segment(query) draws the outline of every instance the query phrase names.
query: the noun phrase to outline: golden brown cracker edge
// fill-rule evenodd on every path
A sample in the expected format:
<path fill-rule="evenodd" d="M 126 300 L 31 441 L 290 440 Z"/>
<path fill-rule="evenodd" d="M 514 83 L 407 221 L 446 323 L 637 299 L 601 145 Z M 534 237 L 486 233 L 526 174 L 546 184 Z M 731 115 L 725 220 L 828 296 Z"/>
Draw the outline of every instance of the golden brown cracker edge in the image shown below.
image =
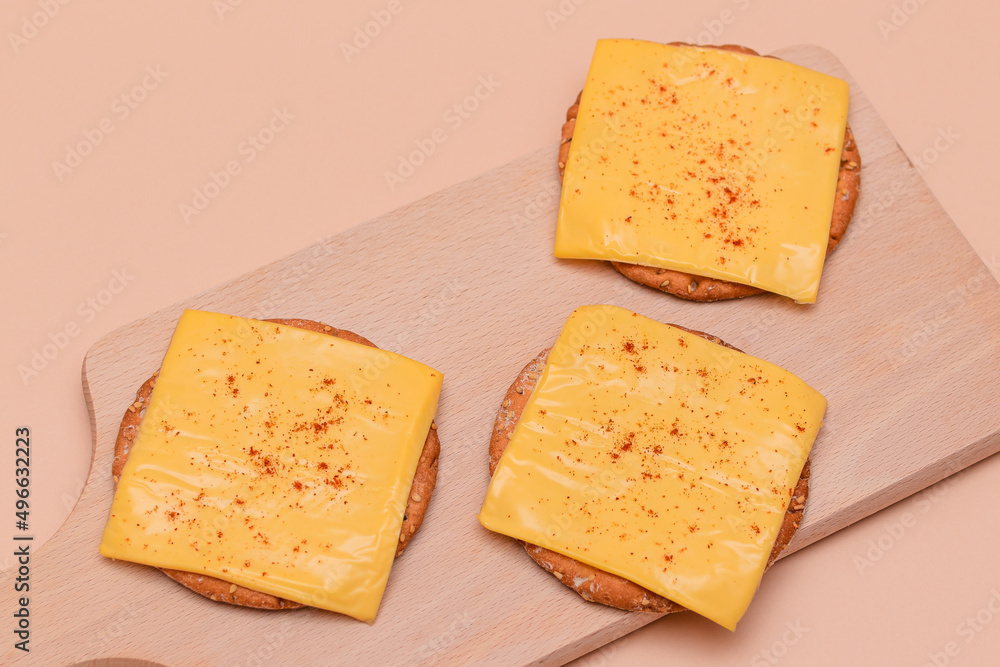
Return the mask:
<path fill-rule="evenodd" d="M 395 556 L 399 556 L 410 542 L 424 520 L 436 482 L 440 449 L 436 423 L 432 422 L 416 470 L 408 498 Z M 204 575 L 165 568 L 158 568 L 170 578 L 202 596 L 235 605 L 260 609 L 295 609 L 305 605 L 260 592 Z M 116 488 L 140 425 L 143 412 L 147 409 L 158 371 L 138 389 L 135 400 L 126 410 L 116 439 L 112 470 L 113 480 Z M 271 319 L 265 321 L 333 336 L 370 347 L 377 347 L 369 340 L 352 332 L 309 320 L 299 319 Z"/>
<path fill-rule="evenodd" d="M 521 541 L 527 553 L 536 563 L 586 600 L 603 604 L 627 611 L 647 611 L 667 614 L 682 611 L 686 608 L 622 577 L 612 574 L 536 545 Z M 491 478 L 545 365 L 550 350 L 544 350 L 525 366 L 508 389 L 496 418 L 489 446 L 489 469 Z M 811 459 L 807 459 L 793 493 L 767 564 L 767 568 L 774 562 L 790 541 L 801 523 L 808 492 Z M 675 325 L 671 325 L 736 351 L 740 350 L 709 334 Z"/>
<path fill-rule="evenodd" d="M 626 277 L 640 284 L 692 301 L 708 302 L 745 297 L 765 292 L 761 289 L 748 285 L 712 278 L 699 276 L 673 270 L 612 261 L 612 266 Z M 849 124 L 846 128 L 826 254 L 828 256 L 840 242 L 846 232 L 853 215 L 860 192 L 861 156 Z M 561 141 L 558 154 L 558 166 L 561 179 L 564 174 L 579 108 L 582 92 L 567 111 L 566 120 L 561 131 Z M 751 55 L 761 55 L 752 49 L 736 45 L 706 45 L 702 48 L 713 48 Z M 696 46 L 682 42 L 670 42 L 671 46 Z"/>

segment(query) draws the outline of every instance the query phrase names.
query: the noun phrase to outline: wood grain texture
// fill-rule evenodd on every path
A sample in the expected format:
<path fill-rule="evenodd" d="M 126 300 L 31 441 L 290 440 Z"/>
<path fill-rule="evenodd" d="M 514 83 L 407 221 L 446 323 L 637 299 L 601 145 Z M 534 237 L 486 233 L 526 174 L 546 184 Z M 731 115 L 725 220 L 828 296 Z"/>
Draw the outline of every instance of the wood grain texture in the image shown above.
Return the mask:
<path fill-rule="evenodd" d="M 1000 326 L 1000 287 L 941 208 L 855 83 L 832 54 L 813 46 L 783 49 L 778 56 L 851 81 L 850 117 L 864 160 L 861 198 L 852 228 L 827 264 L 816 306 L 800 306 L 775 295 L 708 304 L 685 302 L 634 284 L 601 263 L 552 258 L 558 191 L 555 145 L 346 232 L 115 331 L 94 345 L 84 361 L 84 386 L 93 421 L 95 460 L 82 496 L 67 522 L 33 560 L 32 653 L 26 656 L 6 645 L 2 664 L 67 664 L 105 658 L 132 658 L 170 665 L 271 664 L 560 664 L 658 618 L 585 603 L 531 562 L 515 542 L 482 529 L 475 518 L 488 482 L 487 449 L 496 408 L 521 366 L 553 341 L 566 317 L 579 304 L 610 303 L 712 334 L 796 373 L 829 398 L 829 413 L 813 452 L 812 491 L 803 522 L 788 555 L 1000 449 Z M 373 626 L 314 608 L 278 613 L 231 607 L 200 598 L 150 568 L 102 558 L 97 548 L 112 496 L 111 457 L 118 422 L 138 386 L 158 367 L 179 314 L 187 306 L 253 317 L 306 317 L 349 329 L 444 372 L 445 382 L 437 420 L 442 447 L 439 482 L 424 526 L 392 571 L 382 608 Z M 12 591 L 13 572 L 1 584 Z"/>

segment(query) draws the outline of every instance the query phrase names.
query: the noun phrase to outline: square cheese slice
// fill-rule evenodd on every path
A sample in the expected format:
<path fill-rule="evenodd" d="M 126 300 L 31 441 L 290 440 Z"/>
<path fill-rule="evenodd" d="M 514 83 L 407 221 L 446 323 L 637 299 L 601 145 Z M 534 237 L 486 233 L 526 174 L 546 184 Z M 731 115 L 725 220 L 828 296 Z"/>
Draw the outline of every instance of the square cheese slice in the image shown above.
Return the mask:
<path fill-rule="evenodd" d="M 154 566 L 199 573 L 297 602 L 342 613 L 370 622 L 375 618 L 390 571 L 411 483 L 438 401 L 443 375 L 431 368 L 397 354 L 289 326 L 188 309 L 179 320 L 116 491 L 99 551 L 105 556 Z"/>
<path fill-rule="evenodd" d="M 641 585 L 732 630 L 748 606 L 760 580 L 793 491 L 827 408 L 825 399 L 799 378 L 775 365 L 615 306 L 588 306 L 577 309 L 566 322 L 491 481 L 479 518 L 485 528 L 558 552 Z"/>
<path fill-rule="evenodd" d="M 848 86 L 844 81 L 781 60 L 697 47 L 671 46 L 636 40 L 599 40 L 585 84 L 565 170 L 555 245 L 556 257 L 609 260 L 670 269 L 756 286 L 808 304 L 815 301 L 827 247 L 847 116 Z"/>

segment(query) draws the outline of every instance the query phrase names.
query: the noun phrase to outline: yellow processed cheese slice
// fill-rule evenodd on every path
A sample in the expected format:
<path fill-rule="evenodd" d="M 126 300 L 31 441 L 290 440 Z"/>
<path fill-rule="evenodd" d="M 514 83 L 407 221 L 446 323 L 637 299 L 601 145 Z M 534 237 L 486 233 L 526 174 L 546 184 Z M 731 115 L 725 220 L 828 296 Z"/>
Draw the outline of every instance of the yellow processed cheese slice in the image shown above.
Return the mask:
<path fill-rule="evenodd" d="M 732 630 L 749 605 L 761 577 L 795 485 L 827 408 L 825 399 L 796 376 L 772 364 L 614 306 L 588 306 L 577 309 L 566 322 L 491 481 L 479 518 L 485 528 L 550 549 L 637 583 Z"/>
<path fill-rule="evenodd" d="M 108 557 L 202 574 L 308 605 L 341 612 L 368 622 L 375 618 L 390 571 L 411 483 L 437 403 L 442 382 L 441 373 L 400 355 L 284 325 L 188 309 L 183 313 L 164 359 L 150 401 L 117 488 L 99 551 Z"/>
<path fill-rule="evenodd" d="M 696 47 L 670 46 L 635 40 L 599 40 L 585 85 L 565 170 L 555 248 L 556 257 L 609 260 L 659 267 L 756 286 L 804 302 L 815 302 L 828 241 L 847 114 L 848 86 L 844 81 L 780 60 Z"/>

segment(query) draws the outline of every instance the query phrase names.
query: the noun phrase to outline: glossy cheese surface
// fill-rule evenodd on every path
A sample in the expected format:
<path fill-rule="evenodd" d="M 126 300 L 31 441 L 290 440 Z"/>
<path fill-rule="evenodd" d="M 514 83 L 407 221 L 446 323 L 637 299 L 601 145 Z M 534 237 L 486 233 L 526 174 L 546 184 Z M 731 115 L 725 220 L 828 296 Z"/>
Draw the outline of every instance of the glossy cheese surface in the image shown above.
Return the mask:
<path fill-rule="evenodd" d="M 845 81 L 776 59 L 696 47 L 670 46 L 635 40 L 599 40 L 585 84 L 565 170 L 555 248 L 556 257 L 611 260 L 670 269 L 752 285 L 811 304 L 816 298 L 828 241 L 847 114 L 848 87 Z"/>
<path fill-rule="evenodd" d="M 490 530 L 545 547 L 633 581 L 732 630 L 745 612 L 760 580 L 795 485 L 822 421 L 827 401 L 799 378 L 775 365 L 615 306 L 588 306 L 577 309 L 566 322 L 491 481 L 479 519 Z"/>
<path fill-rule="evenodd" d="M 100 549 L 108 557 L 203 574 L 297 602 L 339 612 L 370 622 L 375 618 L 392 563 L 411 483 L 436 406 L 442 382 L 441 373 L 400 355 L 284 325 L 188 309 L 180 318 L 116 491 Z"/>

